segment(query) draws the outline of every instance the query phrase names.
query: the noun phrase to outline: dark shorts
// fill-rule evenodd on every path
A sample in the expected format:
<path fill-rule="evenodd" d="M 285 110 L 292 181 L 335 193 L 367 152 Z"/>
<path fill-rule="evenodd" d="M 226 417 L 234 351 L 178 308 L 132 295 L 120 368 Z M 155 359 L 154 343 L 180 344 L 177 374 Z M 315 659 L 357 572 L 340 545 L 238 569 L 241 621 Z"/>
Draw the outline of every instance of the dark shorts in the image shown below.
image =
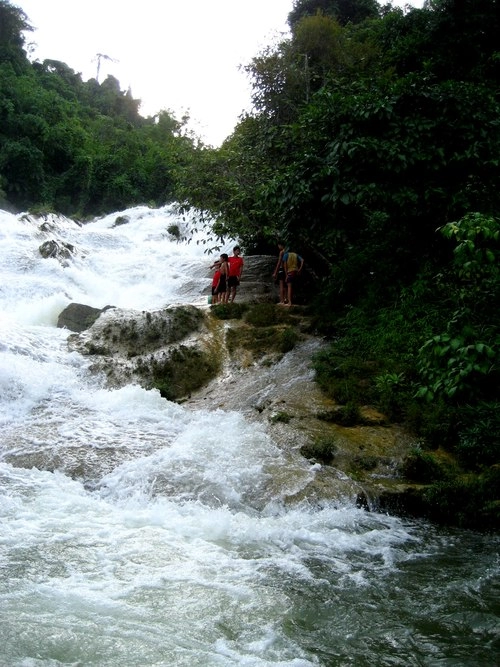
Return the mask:
<path fill-rule="evenodd" d="M 277 279 L 279 282 L 284 281 L 286 277 L 284 269 L 279 269 L 277 273 Z"/>
<path fill-rule="evenodd" d="M 236 287 L 239 285 L 239 278 L 236 276 L 229 276 L 228 281 L 228 286 L 229 288 Z"/>
<path fill-rule="evenodd" d="M 292 283 L 296 280 L 298 273 L 297 271 L 293 271 L 288 273 L 286 278 L 286 282 L 291 284 Z"/>
<path fill-rule="evenodd" d="M 227 288 L 226 285 L 226 278 L 225 276 L 221 276 L 218 287 L 216 288 L 216 292 L 214 293 L 218 294 L 225 293 Z"/>

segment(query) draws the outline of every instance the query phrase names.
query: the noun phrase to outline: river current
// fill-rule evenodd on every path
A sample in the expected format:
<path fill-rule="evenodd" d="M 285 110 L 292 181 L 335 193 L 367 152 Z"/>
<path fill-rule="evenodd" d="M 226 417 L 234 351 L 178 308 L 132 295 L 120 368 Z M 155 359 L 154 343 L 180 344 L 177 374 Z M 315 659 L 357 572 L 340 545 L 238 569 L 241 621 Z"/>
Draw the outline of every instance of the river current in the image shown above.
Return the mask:
<path fill-rule="evenodd" d="M 250 423 L 239 410 L 192 409 L 163 400 L 159 394 L 133 385 L 112 391 L 90 369 L 91 360 L 67 349 L 68 331 L 56 327 L 58 315 L 70 302 L 146 310 L 187 303 L 206 307 L 212 257 L 207 254 L 203 236 L 169 206 L 158 210 L 139 207 L 82 225 L 61 217 L 36 218 L 0 211 L 0 665 L 8 667 L 160 667 L 458 666 L 499 665 L 500 648 L 500 538 L 366 511 L 354 506 L 352 500 L 285 502 L 289 460 L 262 424 Z M 38 247 L 53 239 L 69 250 L 67 259 L 42 258 Z M 312 477 L 317 469 L 305 461 L 294 481 Z M 176 224 L 185 240 L 179 241 L 169 232 Z M 90 485 L 87 472 L 91 465 L 94 476 Z"/>

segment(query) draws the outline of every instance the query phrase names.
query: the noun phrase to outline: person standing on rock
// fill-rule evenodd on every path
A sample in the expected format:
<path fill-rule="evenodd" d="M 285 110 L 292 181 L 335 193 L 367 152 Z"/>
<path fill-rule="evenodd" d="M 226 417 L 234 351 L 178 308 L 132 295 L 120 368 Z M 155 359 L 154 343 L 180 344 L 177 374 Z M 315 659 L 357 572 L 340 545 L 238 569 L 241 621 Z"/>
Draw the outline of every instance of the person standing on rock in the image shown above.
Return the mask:
<path fill-rule="evenodd" d="M 304 262 L 303 258 L 295 252 L 286 251 L 283 256 L 283 264 L 286 276 L 287 292 L 287 298 L 288 302 L 283 305 L 290 306 L 292 305 L 293 284 L 295 283 L 303 268 Z"/>
<path fill-rule="evenodd" d="M 219 275 L 219 279 L 217 285 L 215 289 L 216 301 L 218 303 L 223 303 L 226 301 L 227 289 L 227 278 L 229 270 L 228 259 L 228 255 L 224 253 L 220 255 Z"/>
<path fill-rule="evenodd" d="M 212 305 L 216 305 L 219 300 L 219 296 L 217 292 L 217 288 L 219 284 L 220 276 L 221 275 L 220 270 L 221 260 L 219 259 L 213 263 L 210 269 L 215 269 L 214 276 L 213 276 L 211 292 L 212 296 L 211 303 Z"/>
<path fill-rule="evenodd" d="M 229 265 L 229 270 L 227 284 L 227 289 L 226 302 L 234 302 L 236 295 L 238 285 L 239 286 L 244 265 L 244 260 L 240 255 L 241 251 L 239 246 L 235 246 L 233 249 L 233 255 L 228 259 Z"/>
<path fill-rule="evenodd" d="M 283 264 L 283 258 L 285 251 L 285 245 L 281 242 L 277 243 L 279 254 L 278 259 L 273 275 L 274 280 L 278 282 L 279 286 L 279 291 L 280 299 L 279 304 L 284 305 L 287 301 L 286 297 L 285 282 L 286 277 L 285 270 Z"/>

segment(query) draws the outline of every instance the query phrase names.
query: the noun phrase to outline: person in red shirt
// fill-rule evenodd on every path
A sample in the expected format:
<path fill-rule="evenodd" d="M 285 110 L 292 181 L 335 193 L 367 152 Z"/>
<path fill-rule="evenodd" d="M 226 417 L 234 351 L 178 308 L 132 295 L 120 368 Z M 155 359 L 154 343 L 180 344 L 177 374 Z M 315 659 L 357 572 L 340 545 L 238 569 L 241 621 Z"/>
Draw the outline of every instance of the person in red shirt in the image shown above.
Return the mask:
<path fill-rule="evenodd" d="M 239 246 L 235 246 L 233 249 L 233 255 L 228 259 L 229 265 L 229 270 L 227 282 L 227 287 L 226 302 L 234 302 L 236 295 L 238 285 L 239 286 L 244 265 L 244 260 L 240 255 L 241 251 Z"/>
<path fill-rule="evenodd" d="M 216 269 L 213 276 L 211 294 L 212 294 L 211 303 L 213 305 L 217 305 L 219 296 L 217 292 L 217 288 L 219 284 L 220 275 L 221 275 L 220 269 L 221 263 L 220 259 L 213 263 L 210 269 Z"/>

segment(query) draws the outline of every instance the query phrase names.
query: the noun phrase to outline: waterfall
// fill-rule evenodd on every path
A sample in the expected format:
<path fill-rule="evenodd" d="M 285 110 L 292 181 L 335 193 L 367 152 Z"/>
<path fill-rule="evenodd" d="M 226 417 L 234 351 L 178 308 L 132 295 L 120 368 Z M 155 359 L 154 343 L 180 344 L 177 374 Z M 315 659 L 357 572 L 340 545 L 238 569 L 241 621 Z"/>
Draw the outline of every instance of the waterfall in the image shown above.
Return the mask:
<path fill-rule="evenodd" d="M 314 478 L 319 468 L 281 448 L 264 424 L 252 421 L 236 401 L 220 408 L 178 405 L 134 384 L 112 390 L 91 368 L 92 360 L 67 348 L 68 331 L 56 327 L 58 315 L 71 302 L 151 311 L 175 304 L 193 304 L 206 309 L 211 260 L 203 233 L 172 207 L 157 209 L 138 207 L 83 224 L 60 216 L 14 215 L 0 210 L 1 261 L 0 302 L 0 520 L 0 665 L 20 667 L 60 666 L 253 666 L 305 667 L 311 665 L 494 665 L 499 649 L 499 537 L 434 527 L 424 521 L 408 520 L 358 509 L 349 498 L 288 500 Z M 255 380 L 255 392 L 264 397 L 271 377 Z M 282 362 L 296 368 L 299 361 L 292 356 Z M 49 242 L 50 253 L 44 258 L 39 249 Z"/>

